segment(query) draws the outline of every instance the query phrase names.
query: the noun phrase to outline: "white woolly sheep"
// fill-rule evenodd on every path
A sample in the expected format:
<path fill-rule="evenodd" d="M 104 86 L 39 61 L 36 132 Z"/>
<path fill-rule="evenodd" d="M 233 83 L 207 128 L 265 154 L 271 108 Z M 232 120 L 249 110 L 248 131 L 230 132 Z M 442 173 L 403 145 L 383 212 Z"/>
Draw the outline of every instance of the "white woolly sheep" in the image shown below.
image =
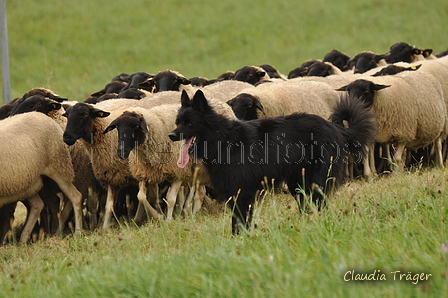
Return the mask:
<path fill-rule="evenodd" d="M 415 72 L 403 72 L 393 76 L 371 77 L 363 77 L 340 89 L 362 98 L 366 103 L 373 110 L 378 127 L 375 140 L 379 143 L 396 145 L 394 158 L 400 169 L 404 167 L 402 155 L 405 148 L 416 149 L 434 144 L 438 164 L 442 167 L 441 146 L 442 139 L 446 134 L 447 112 L 443 97 L 443 92 L 439 82 L 431 75 L 419 71 Z M 370 155 L 370 166 L 365 162 L 364 175 L 369 177 L 374 170 L 374 164 L 373 155 Z M 373 153 L 372 146 L 369 153 Z"/>
<path fill-rule="evenodd" d="M 168 206 L 167 219 L 171 221 L 179 188 L 183 182 L 188 182 L 191 186 L 191 181 L 194 169 L 180 169 L 172 157 L 179 156 L 180 148 L 173 145 L 168 135 L 175 127 L 176 112 L 180 107 L 180 92 L 171 91 L 171 96 L 176 97 L 177 103 L 153 106 L 153 101 L 139 101 L 140 105 L 126 108 L 121 115 L 111 122 L 104 132 L 108 132 L 116 128 L 119 132 L 117 155 L 123 159 L 129 158 L 129 165 L 132 176 L 139 181 L 139 187 L 138 200 L 146 208 L 150 208 L 147 198 L 148 183 L 152 187 L 167 180 L 171 183 L 166 199 Z M 236 119 L 231 109 L 226 103 L 213 99 L 207 99 L 214 110 L 230 119 Z M 183 91 L 182 96 L 188 93 Z M 170 92 L 161 92 L 168 94 Z"/>
<path fill-rule="evenodd" d="M 87 203 L 88 210 L 91 214 L 90 221 L 92 228 L 97 226 L 98 206 L 98 194 L 100 191 L 100 187 L 94 176 L 89 153 L 83 144 L 76 142 L 74 145 L 69 147 L 70 154 L 75 174 L 74 182 L 73 183 L 83 196 L 83 201 Z M 15 114 L 25 113 L 33 111 L 37 111 L 47 115 L 58 123 L 64 131 L 67 123 L 67 118 L 63 116 L 65 110 L 60 106 L 70 107 L 78 103 L 74 101 L 66 101 L 59 103 L 37 94 L 25 99 L 16 110 Z M 49 204 L 49 208 L 57 211 L 49 215 L 51 222 L 47 231 L 53 234 L 58 232 L 56 228 L 61 229 L 59 222 L 63 225 L 68 217 L 72 209 L 70 201 L 66 201 L 66 204 L 61 214 L 60 220 L 58 220 L 57 215 L 60 203 L 56 197 L 55 206 Z M 54 188 L 52 183 L 47 184 L 42 191 L 46 191 L 47 196 L 53 195 L 59 190 Z"/>
<path fill-rule="evenodd" d="M 165 181 L 169 181 L 171 185 L 167 194 L 166 199 L 168 206 L 167 219 L 171 221 L 179 187 L 183 182 L 191 178 L 192 170 L 184 170 L 177 167 L 174 156 L 179 156 L 179 148 L 173 145 L 167 135 L 175 128 L 175 116 L 180 104 L 172 104 L 158 106 L 148 109 L 138 107 L 128 108 L 105 128 L 105 133 L 117 128 L 119 137 L 117 142 L 118 146 L 117 153 L 120 158 L 125 159 L 129 158 L 129 165 L 132 176 L 139 181 L 139 190 L 138 198 L 140 202 L 146 205 L 147 200 L 146 195 L 147 184 L 156 185 Z"/>
<path fill-rule="evenodd" d="M 2 120 L 0 127 L 0 134 L 2 138 L 0 149 L 2 158 L 0 162 L 2 170 L 0 176 L 0 207 L 21 200 L 27 200 L 30 204 L 29 215 L 20 239 L 20 243 L 26 243 L 43 207 L 42 201 L 37 192 L 43 187 L 43 176 L 49 177 L 57 184 L 65 195 L 69 198 L 73 205 L 75 213 L 75 226 L 77 231 L 82 231 L 82 214 L 81 207 L 82 195 L 72 183 L 74 176 L 73 168 L 71 164 L 70 154 L 67 147 L 62 141 L 62 130 L 57 123 L 44 114 L 37 112 L 32 112 L 18 115 Z"/>
<path fill-rule="evenodd" d="M 420 61 L 410 64 L 400 62 L 395 65 L 409 67 L 421 65 L 418 72 L 423 72 L 428 73 L 434 76 L 438 80 L 441 85 L 443 92 L 445 103 L 448 111 L 448 79 L 447 81 L 448 75 L 448 55 L 437 59 Z M 446 157 L 447 147 L 446 141 L 444 143 L 443 154 L 444 158 Z"/>
<path fill-rule="evenodd" d="M 327 84 L 313 81 L 289 81 L 285 82 L 271 82 L 262 84 L 254 88 L 244 89 L 235 97 L 228 102 L 237 117 L 243 120 L 247 120 L 291 114 L 297 112 L 304 112 L 318 115 L 327 119 L 331 112 L 330 107 L 335 103 L 338 98 L 338 93 Z"/>
<path fill-rule="evenodd" d="M 118 107 L 127 101 L 136 101 L 120 99 L 102 102 L 94 106 L 84 103 L 78 103 L 66 111 L 68 119 L 64 135 L 64 142 L 69 145 L 72 145 L 79 139 L 89 151 L 94 175 L 101 185 L 107 190 L 107 194 L 104 219 L 103 228 L 107 229 L 110 221 L 114 204 L 117 200 L 118 194 L 118 190 L 130 185 L 136 185 L 137 181 L 132 177 L 128 164 L 119 159 L 113 147 L 117 142 L 117 134 L 109 134 L 105 135 L 101 134 L 114 118 L 121 114 L 122 110 L 118 108 L 114 110 L 108 109 L 112 112 L 107 112 L 100 109 L 104 106 L 111 107 L 116 103 Z"/>

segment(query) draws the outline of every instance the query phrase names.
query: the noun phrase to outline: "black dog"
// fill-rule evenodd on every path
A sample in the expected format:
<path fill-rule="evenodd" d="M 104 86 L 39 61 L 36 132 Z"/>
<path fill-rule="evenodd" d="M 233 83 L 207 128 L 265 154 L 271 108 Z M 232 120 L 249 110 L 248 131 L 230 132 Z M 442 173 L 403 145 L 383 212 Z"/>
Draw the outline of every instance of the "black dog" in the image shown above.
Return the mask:
<path fill-rule="evenodd" d="M 257 191 L 263 189 L 261 182 L 266 179 L 273 179 L 277 185 L 285 181 L 292 195 L 303 202 L 303 190 L 308 194 L 312 194 L 313 201 L 319 206 L 324 203 L 323 193 L 329 190 L 327 181 L 341 182 L 344 158 L 351 153 L 360 162 L 364 154 L 364 147 L 373 140 L 374 125 L 371 116 L 362 103 L 354 99 L 343 99 L 337 105 L 332 115 L 332 123 L 318 116 L 304 113 L 298 113 L 284 116 L 246 121 L 230 120 L 217 113 L 209 106 L 203 92 L 198 90 L 191 101 L 186 92 L 182 93 L 181 106 L 176 119 L 177 128 L 169 134 L 172 141 L 185 140 L 177 166 L 184 167 L 188 162 L 190 157 L 201 160 L 209 177 L 212 188 L 225 200 L 234 197 L 233 203 L 232 233 L 239 233 L 239 224 L 248 227 L 252 210 L 250 206 L 254 203 Z M 345 128 L 342 124 L 345 119 L 351 128 Z M 312 191 L 318 189 L 322 191 Z"/>

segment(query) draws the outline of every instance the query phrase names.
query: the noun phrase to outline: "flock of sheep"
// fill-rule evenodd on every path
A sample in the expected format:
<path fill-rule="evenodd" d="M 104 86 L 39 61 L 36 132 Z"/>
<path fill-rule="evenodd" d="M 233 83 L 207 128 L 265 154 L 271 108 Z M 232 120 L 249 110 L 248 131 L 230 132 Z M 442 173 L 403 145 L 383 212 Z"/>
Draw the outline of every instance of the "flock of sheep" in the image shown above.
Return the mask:
<path fill-rule="evenodd" d="M 177 161 L 182 149 L 167 136 L 175 127 L 175 120 L 183 89 L 191 96 L 200 88 L 214 110 L 230 119 L 247 120 L 285 115 L 297 112 L 312 113 L 328 119 L 334 104 L 346 93 L 359 97 L 374 114 L 377 127 L 375 135 L 376 143 L 367 148 L 368 155 L 359 163 L 347 160 L 346 173 L 347 179 L 362 175 L 367 178 L 385 170 L 402 169 L 414 159 L 420 162 L 424 158 L 443 168 L 446 158 L 446 139 L 448 135 L 448 52 L 433 55 L 431 50 L 420 49 L 401 42 L 393 45 L 385 55 L 363 52 L 352 58 L 341 52 L 335 50 L 325 55 L 324 60 L 308 60 L 287 75 L 282 74 L 270 65 L 246 66 L 234 71 L 227 71 L 214 80 L 198 77 L 188 79 L 176 71 L 165 70 L 154 75 L 144 72 L 118 75 L 82 103 L 69 101 L 44 88 L 32 89 L 19 98 L 0 107 L 0 151 L 2 156 L 0 178 L 0 243 L 10 242 L 14 235 L 11 229 L 17 202 L 22 201 L 27 209 L 27 217 L 19 239 L 20 244 L 28 242 L 32 235 L 55 235 L 63 232 L 70 227 L 78 233 L 84 229 L 109 228 L 114 213 L 116 217 L 125 216 L 139 222 L 152 219 L 170 219 L 198 212 L 204 200 L 213 199 L 213 189 L 208 189 L 207 176 L 199 162 L 180 169 Z M 416 156 L 416 150 L 428 150 L 428 156 Z"/>

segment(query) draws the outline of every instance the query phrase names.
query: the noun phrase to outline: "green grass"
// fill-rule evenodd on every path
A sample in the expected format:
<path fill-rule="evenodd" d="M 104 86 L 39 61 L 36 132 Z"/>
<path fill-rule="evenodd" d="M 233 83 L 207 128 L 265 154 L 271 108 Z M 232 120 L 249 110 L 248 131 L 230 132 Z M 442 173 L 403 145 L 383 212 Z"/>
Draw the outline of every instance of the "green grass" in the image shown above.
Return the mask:
<path fill-rule="evenodd" d="M 116 227 L 106 234 L 95 232 L 80 238 L 52 239 L 21 247 L 10 245 L 0 248 L 0 292 L 2 297 L 442 297 L 448 293 L 448 255 L 441 246 L 448 243 L 448 194 L 447 190 L 448 174 L 443 170 L 432 170 L 423 173 L 399 174 L 366 182 L 354 182 L 344 186 L 330 198 L 329 208 L 319 214 L 299 215 L 294 201 L 285 195 L 268 196 L 256 220 L 257 228 L 239 237 L 230 236 L 230 213 L 206 214 L 177 221 L 150 223 L 139 228 L 131 224 Z M 114 76 L 122 72 L 144 71 L 154 73 L 166 69 L 178 70 L 187 77 L 202 76 L 213 78 L 228 70 L 235 70 L 245 65 L 272 64 L 285 74 L 308 59 L 320 58 L 335 48 L 352 56 L 364 50 L 385 53 L 394 42 L 404 41 L 439 52 L 447 49 L 448 2 L 439 0 L 428 3 L 421 1 L 315 1 L 194 1 L 161 0 L 105 1 L 11 1 L 7 0 L 12 97 L 18 97 L 33 87 L 47 87 L 67 98 L 82 101 L 91 93 L 99 90 Z M 387 282 L 344 282 L 344 274 L 351 270 L 362 273 L 373 273 L 375 269 L 387 274 Z M 392 281 L 391 271 L 433 274 L 429 281 L 413 285 L 409 282 Z"/>
<path fill-rule="evenodd" d="M 132 73 L 138 71 L 153 73 L 166 69 L 178 70 L 187 77 L 202 76 L 213 78 L 228 70 L 235 70 L 245 65 L 272 64 L 285 74 L 307 60 L 321 58 L 333 49 L 341 50 L 352 56 L 362 51 L 369 50 L 379 53 L 385 53 L 393 43 L 404 41 L 425 48 L 433 48 L 436 53 L 447 49 L 446 30 L 448 23 L 448 1 L 437 0 L 430 3 L 400 0 L 371 0 L 328 1 L 317 0 L 291 1 L 249 1 L 229 0 L 223 1 L 135 0 L 131 2 L 99 0 L 95 1 L 79 0 L 69 5 L 66 1 L 7 1 L 12 98 L 17 97 L 34 87 L 47 87 L 61 95 L 81 102 L 91 93 L 99 90 L 113 77 L 122 72 Z"/>
<path fill-rule="evenodd" d="M 50 239 L 22 247 L 10 245 L 0 248 L 0 291 L 4 297 L 444 297 L 448 291 L 448 253 L 443 250 L 442 244 L 448 245 L 448 173 L 444 170 L 434 169 L 422 172 L 404 173 L 375 179 L 369 182 L 357 181 L 344 185 L 331 197 L 328 207 L 322 213 L 312 212 L 300 215 L 294 200 L 285 195 L 268 195 L 257 210 L 255 220 L 256 228 L 237 237 L 230 236 L 230 212 L 208 213 L 204 212 L 193 218 L 152 223 L 139 227 L 123 224 L 102 235 L 98 232 L 78 238 Z M 387 281 L 344 281 L 345 273 L 352 270 L 356 273 L 372 273 L 376 270 L 385 274 Z M 419 282 L 392 280 L 394 271 L 416 274 L 431 274 L 428 280 Z"/>

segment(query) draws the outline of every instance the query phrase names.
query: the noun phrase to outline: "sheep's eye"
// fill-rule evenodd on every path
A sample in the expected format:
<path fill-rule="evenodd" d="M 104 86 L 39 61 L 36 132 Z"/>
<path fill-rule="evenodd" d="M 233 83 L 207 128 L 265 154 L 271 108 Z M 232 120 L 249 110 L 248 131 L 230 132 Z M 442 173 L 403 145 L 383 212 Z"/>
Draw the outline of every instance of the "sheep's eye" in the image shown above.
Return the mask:
<path fill-rule="evenodd" d="M 247 108 L 250 108 L 254 105 L 249 104 L 248 103 Z"/>

